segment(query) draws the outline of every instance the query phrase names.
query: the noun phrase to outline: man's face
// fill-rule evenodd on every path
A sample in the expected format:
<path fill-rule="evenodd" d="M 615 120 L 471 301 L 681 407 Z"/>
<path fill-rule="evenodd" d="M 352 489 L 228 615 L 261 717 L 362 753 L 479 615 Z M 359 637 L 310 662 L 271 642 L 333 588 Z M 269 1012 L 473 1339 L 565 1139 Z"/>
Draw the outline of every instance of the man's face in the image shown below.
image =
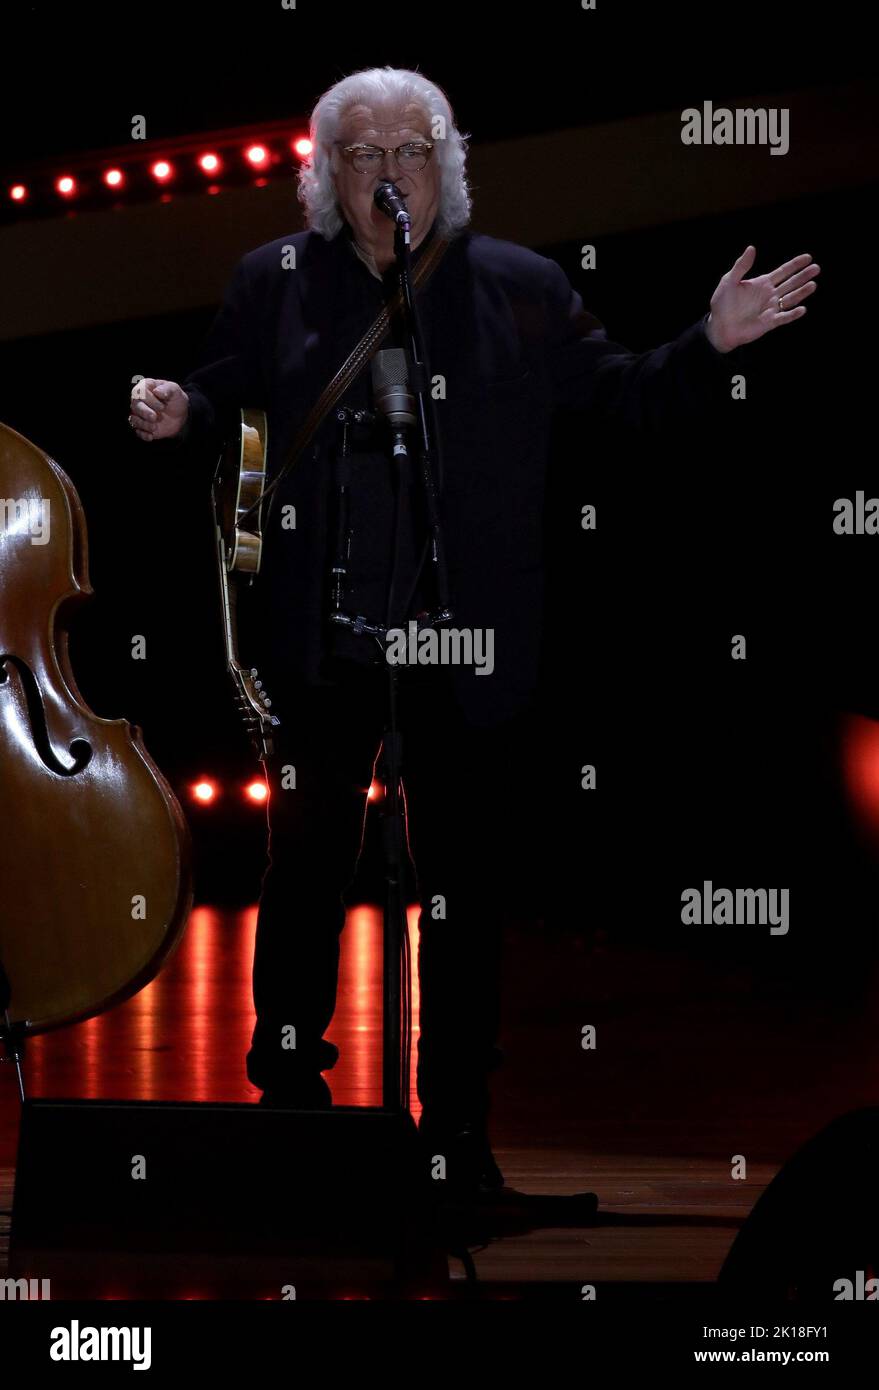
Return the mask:
<path fill-rule="evenodd" d="M 376 186 L 387 180 L 394 182 L 406 200 L 412 219 L 411 243 L 414 250 L 430 228 L 438 211 L 440 178 L 434 149 L 423 169 L 417 172 L 401 171 L 394 154 L 386 154 L 375 172 L 359 173 L 339 147 L 335 152 L 335 187 L 342 210 L 360 245 L 372 252 L 379 264 L 389 264 L 393 257 L 394 224 L 373 202 Z M 431 141 L 427 115 L 417 107 L 369 107 L 360 105 L 350 108 L 343 119 L 338 137 L 342 145 L 361 143 L 392 149 L 414 141 Z"/>

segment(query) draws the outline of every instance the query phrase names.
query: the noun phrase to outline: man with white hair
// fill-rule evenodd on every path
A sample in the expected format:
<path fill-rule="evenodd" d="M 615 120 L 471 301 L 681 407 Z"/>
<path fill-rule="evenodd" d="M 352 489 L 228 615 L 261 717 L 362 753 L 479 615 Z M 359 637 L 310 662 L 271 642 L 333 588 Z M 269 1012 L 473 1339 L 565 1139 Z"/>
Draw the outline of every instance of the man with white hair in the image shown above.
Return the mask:
<path fill-rule="evenodd" d="M 524 849 L 524 827 L 514 816 L 522 744 L 537 680 L 542 598 L 542 501 L 553 411 L 558 405 L 655 431 L 728 392 L 737 352 L 773 328 L 802 317 L 819 268 L 805 254 L 748 281 L 756 250 L 750 246 L 718 284 L 705 317 L 671 342 L 637 356 L 610 340 L 556 263 L 513 243 L 471 233 L 465 145 L 444 92 L 417 72 L 387 68 L 354 73 L 322 95 L 311 117 L 312 158 L 299 175 L 307 229 L 251 251 L 241 260 L 193 374 L 183 384 L 148 378 L 133 395 L 130 419 L 139 439 L 189 441 L 211 459 L 244 405 L 267 410 L 270 481 L 316 400 L 396 287 L 393 224 L 373 201 L 379 182 L 395 182 L 410 211 L 413 268 L 437 237 L 448 245 L 420 295 L 443 526 L 456 627 L 493 633 L 495 666 L 489 676 L 464 666 L 400 670 L 407 829 L 421 907 L 419 926 L 420 1031 L 417 1076 L 422 1131 L 431 1150 L 446 1153 L 459 1191 L 490 1190 L 503 1183 L 488 1139 L 489 1073 L 498 1062 L 501 890 L 506 869 Z M 315 1106 L 332 1103 L 322 1072 L 331 1069 L 339 1052 L 323 1035 L 334 1013 L 343 899 L 361 847 L 365 798 L 383 728 L 386 681 L 370 643 L 328 623 L 326 590 L 332 543 L 333 460 L 338 428 L 332 413 L 279 489 L 249 616 L 251 644 L 284 720 L 270 776 L 270 862 L 261 895 L 254 966 L 255 1028 L 246 1071 L 268 1103 Z M 430 604 L 425 521 L 414 500 L 395 523 L 395 480 L 380 426 L 352 429 L 350 610 L 381 621 L 396 552 L 401 622 Z M 371 410 L 370 373 L 360 371 L 341 404 Z M 284 790 L 279 769 L 296 766 L 296 791 Z M 296 529 L 280 528 L 283 505 L 295 506 Z M 292 1024 L 297 1047 L 284 1046 Z"/>

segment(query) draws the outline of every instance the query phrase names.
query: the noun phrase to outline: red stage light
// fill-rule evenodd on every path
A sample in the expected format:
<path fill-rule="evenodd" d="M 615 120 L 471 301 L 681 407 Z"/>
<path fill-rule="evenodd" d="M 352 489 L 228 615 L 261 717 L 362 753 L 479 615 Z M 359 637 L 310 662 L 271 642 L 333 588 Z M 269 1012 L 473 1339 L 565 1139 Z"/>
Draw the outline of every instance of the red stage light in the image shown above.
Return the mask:
<path fill-rule="evenodd" d="M 875 845 L 879 840 L 879 721 L 861 715 L 848 713 L 842 718 L 840 724 L 841 759 L 849 801 L 865 831 Z"/>
<path fill-rule="evenodd" d="M 159 160 L 152 165 L 150 172 L 157 181 L 164 182 L 168 180 L 173 174 L 173 169 L 171 164 L 166 160 Z"/>
<path fill-rule="evenodd" d="M 208 780 L 202 780 L 194 785 L 192 789 L 192 794 L 195 800 L 203 804 L 209 804 L 217 797 L 217 789 L 216 784 Z"/>
<path fill-rule="evenodd" d="M 65 197 L 73 196 L 76 190 L 76 183 L 72 176 L 67 175 L 57 178 L 55 185 L 56 191 L 61 195 Z"/>
<path fill-rule="evenodd" d="M 219 171 L 220 167 L 220 161 L 218 156 L 214 153 L 205 153 L 199 157 L 198 163 L 203 172 L 209 174 L 213 174 Z"/>
<path fill-rule="evenodd" d="M 16 184 L 9 189 L 9 196 L 15 201 L 23 201 L 27 196 L 27 190 L 25 186 L 21 184 Z"/>
<path fill-rule="evenodd" d="M 303 159 L 307 158 L 313 152 L 313 143 L 306 137 L 296 139 L 293 143 L 293 148 L 295 153 Z"/>
<path fill-rule="evenodd" d="M 247 785 L 246 790 L 246 794 L 250 800 L 256 803 L 264 802 L 267 798 L 268 792 L 266 784 L 262 781 L 255 780 Z"/>
<path fill-rule="evenodd" d="M 124 181 L 124 176 L 121 170 L 117 168 L 113 168 L 106 171 L 103 176 L 104 181 L 108 187 L 115 188 L 120 187 Z"/>
<path fill-rule="evenodd" d="M 256 144 L 248 147 L 245 153 L 248 161 L 255 167 L 263 167 L 267 162 L 269 157 L 267 149 L 264 146 Z"/>
<path fill-rule="evenodd" d="M 368 788 L 367 795 L 368 800 L 375 800 L 381 797 L 384 789 L 381 783 L 374 779 Z"/>

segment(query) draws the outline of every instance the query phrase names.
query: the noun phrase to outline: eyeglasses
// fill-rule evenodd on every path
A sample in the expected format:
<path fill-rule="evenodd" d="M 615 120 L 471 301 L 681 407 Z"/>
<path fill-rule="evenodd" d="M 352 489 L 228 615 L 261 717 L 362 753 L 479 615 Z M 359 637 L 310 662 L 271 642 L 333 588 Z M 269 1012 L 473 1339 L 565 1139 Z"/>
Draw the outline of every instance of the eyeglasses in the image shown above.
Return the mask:
<path fill-rule="evenodd" d="M 374 172 L 380 169 L 385 155 L 393 154 L 401 170 L 405 172 L 418 172 L 425 167 L 434 147 L 433 142 L 410 142 L 394 149 L 367 144 L 341 145 L 341 142 L 334 142 L 340 145 L 343 153 L 357 172 L 364 173 Z"/>

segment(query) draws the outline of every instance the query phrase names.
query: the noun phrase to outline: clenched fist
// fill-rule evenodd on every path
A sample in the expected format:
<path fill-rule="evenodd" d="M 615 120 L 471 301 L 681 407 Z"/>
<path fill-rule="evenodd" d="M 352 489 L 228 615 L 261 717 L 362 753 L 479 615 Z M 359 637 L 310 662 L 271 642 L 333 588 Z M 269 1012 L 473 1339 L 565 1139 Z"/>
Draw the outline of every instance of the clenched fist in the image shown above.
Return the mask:
<path fill-rule="evenodd" d="M 145 441 L 173 438 L 183 429 L 189 413 L 189 399 L 178 383 L 160 379 L 144 378 L 132 389 L 129 422 L 138 438 Z"/>

